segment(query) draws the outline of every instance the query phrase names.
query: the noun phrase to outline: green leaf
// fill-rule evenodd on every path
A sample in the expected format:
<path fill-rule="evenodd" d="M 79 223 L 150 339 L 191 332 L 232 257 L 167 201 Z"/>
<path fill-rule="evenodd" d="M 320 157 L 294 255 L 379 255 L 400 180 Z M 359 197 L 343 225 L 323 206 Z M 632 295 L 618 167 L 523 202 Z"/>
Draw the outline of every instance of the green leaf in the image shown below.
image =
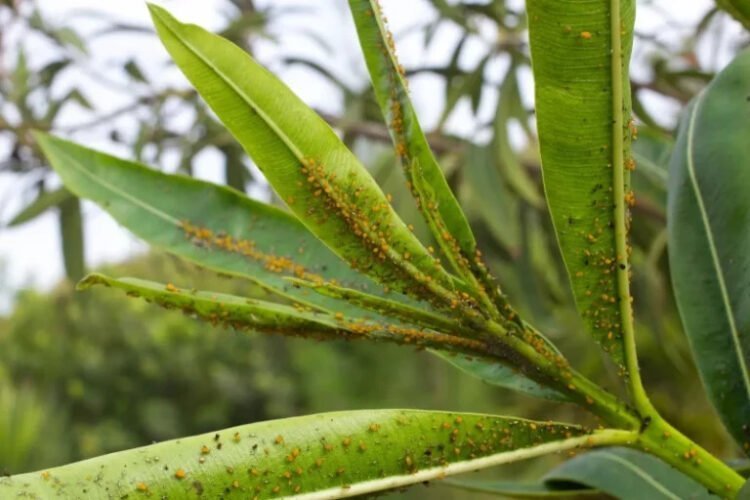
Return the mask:
<path fill-rule="evenodd" d="M 544 476 L 545 483 L 553 485 L 560 482 L 567 483 L 575 482 L 601 491 L 618 498 L 667 499 L 673 500 L 688 499 L 708 499 L 717 498 L 709 494 L 704 486 L 674 469 L 652 456 L 635 450 L 624 448 L 609 448 L 591 451 L 567 461 Z"/>
<path fill-rule="evenodd" d="M 230 496 L 268 498 L 298 496 L 302 498 L 339 498 L 398 488 L 459 473 L 582 446 L 590 439 L 579 427 L 484 415 L 408 410 L 368 410 L 314 415 L 257 423 L 134 449 L 42 471 L 0 478 L 0 497 L 79 498 L 83 495 L 98 498 L 146 497 L 161 498 L 221 498 Z"/>
<path fill-rule="evenodd" d="M 77 281 L 81 279 L 85 272 L 85 253 L 83 223 L 80 202 L 78 198 L 71 196 L 59 203 L 59 221 L 61 242 L 64 265 L 67 277 L 73 281 Z"/>
<path fill-rule="evenodd" d="M 440 296 L 442 302 L 450 301 L 451 278 L 419 242 L 393 210 L 385 196 L 367 171 L 341 141 L 327 123 L 308 107 L 279 80 L 235 45 L 194 25 L 182 24 L 160 7 L 149 5 L 159 36 L 178 66 L 245 149 L 284 201 L 306 227 L 355 268 L 396 290 L 422 297 Z"/>
<path fill-rule="evenodd" d="M 58 206 L 63 202 L 73 196 L 70 191 L 63 187 L 52 191 L 46 191 L 39 194 L 36 199 L 24 208 L 11 219 L 8 223 L 8 227 L 17 226 L 34 219 L 51 208 Z"/>
<path fill-rule="evenodd" d="M 621 375 L 626 374 L 623 337 L 632 337 L 632 322 L 628 278 L 629 268 L 626 231 L 628 215 L 625 200 L 631 198 L 628 183 L 630 128 L 628 120 L 630 113 L 629 83 L 627 69 L 632 43 L 635 1 L 629 0 L 602 2 L 596 6 L 575 0 L 528 0 L 527 5 L 533 69 L 535 78 L 536 108 L 546 196 L 579 311 L 589 332 L 620 368 Z"/>
<path fill-rule="evenodd" d="M 671 275 L 678 307 L 702 380 L 712 401 L 730 432 L 747 453 L 750 448 L 750 275 L 750 201 L 747 195 L 750 184 L 750 105 L 747 98 L 750 85 L 750 50 L 745 50 L 694 100 L 683 119 L 670 165 L 668 196 L 668 244 Z"/>
<path fill-rule="evenodd" d="M 377 100 L 385 119 L 393 143 L 404 168 L 408 182 L 418 200 L 419 207 L 432 232 L 435 239 L 460 276 L 479 289 L 473 274 L 482 275 L 481 265 L 478 261 L 476 241 L 464 214 L 450 188 L 422 130 L 411 102 L 403 68 L 398 62 L 392 35 L 388 31 L 378 4 L 375 0 L 349 0 L 350 7 Z M 491 292 L 496 287 L 488 286 Z"/>
<path fill-rule="evenodd" d="M 162 284 L 135 278 L 113 278 L 97 273 L 89 275 L 77 285 L 78 290 L 85 290 L 96 285 L 118 288 L 126 292 L 130 297 L 139 297 L 169 309 L 178 309 L 190 315 L 194 315 L 204 320 L 238 329 L 249 329 L 265 333 L 294 333 L 305 334 L 327 333 L 334 334 L 338 328 L 333 316 L 325 313 L 303 311 L 291 306 L 254 299 L 249 299 L 231 295 L 180 288 L 171 283 Z"/>
<path fill-rule="evenodd" d="M 716 0 L 716 3 L 720 8 L 728 13 L 743 25 L 746 29 L 750 30 L 750 4 L 745 0 Z"/>
<path fill-rule="evenodd" d="M 433 351 L 433 353 L 462 371 L 479 379 L 489 384 L 512 390 L 536 397 L 557 401 L 570 401 L 567 396 L 553 389 L 545 387 L 526 377 L 512 367 L 500 364 L 496 361 L 479 358 L 468 358 L 450 353 L 446 353 Z"/>
<path fill-rule="evenodd" d="M 362 308 L 376 312 L 391 319 L 401 320 L 405 322 L 430 328 L 447 333 L 457 332 L 461 331 L 461 325 L 454 319 L 385 298 L 375 296 L 355 290 L 326 283 L 319 283 L 301 280 L 293 278 L 287 278 L 291 283 L 297 286 L 306 287 L 320 294 L 339 299 Z"/>
<path fill-rule="evenodd" d="M 676 500 L 688 499 L 695 500 L 709 500 L 717 498 L 707 492 L 705 487 L 652 456 L 632 449 L 616 447 L 591 451 L 564 462 L 535 483 L 516 483 L 505 481 L 449 481 L 452 485 L 473 491 L 508 495 L 517 498 L 557 498 L 577 495 L 604 494 L 623 499 Z"/>
<path fill-rule="evenodd" d="M 166 285 L 133 278 L 114 279 L 100 274 L 93 274 L 86 277 L 79 285 L 79 289 L 86 289 L 94 285 L 104 285 L 124 290 L 130 296 L 140 297 L 166 308 L 179 310 L 207 321 L 234 329 L 326 340 L 338 339 L 378 341 L 414 346 L 420 348 L 437 348 L 470 355 L 485 355 L 490 349 L 485 343 L 427 330 L 421 330 L 389 324 L 385 325 L 357 318 L 349 318 L 340 313 L 334 314 L 303 310 L 299 308 L 255 299 L 248 299 L 231 295 L 182 289 L 170 283 Z"/>
<path fill-rule="evenodd" d="M 293 217 L 278 209 L 252 200 L 234 190 L 178 175 L 169 175 L 38 132 L 36 138 L 50 162 L 68 188 L 77 195 L 94 201 L 135 234 L 150 244 L 216 271 L 247 278 L 274 292 L 306 304 L 334 311 L 347 312 L 353 310 L 347 304 L 304 290 L 293 288 L 284 278 L 292 275 L 316 281 L 333 281 L 350 288 L 382 295 L 383 289 L 365 277 L 351 270 Z M 357 310 L 351 314 L 358 315 L 367 311 Z"/>

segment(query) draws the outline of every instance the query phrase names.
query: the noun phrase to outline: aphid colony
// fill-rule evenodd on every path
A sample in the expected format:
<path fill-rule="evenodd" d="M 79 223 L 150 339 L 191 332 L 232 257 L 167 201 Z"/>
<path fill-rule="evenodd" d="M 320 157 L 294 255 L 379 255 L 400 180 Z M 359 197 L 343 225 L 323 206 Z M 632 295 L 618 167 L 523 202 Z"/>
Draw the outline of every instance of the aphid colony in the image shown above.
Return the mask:
<path fill-rule="evenodd" d="M 336 484 L 345 490 L 352 483 L 393 475 L 413 474 L 426 469 L 441 468 L 455 462 L 479 458 L 515 448 L 520 444 L 527 446 L 564 438 L 585 436 L 589 431 L 580 427 L 518 419 L 496 418 L 480 415 L 465 415 L 425 413 L 417 411 L 386 412 L 385 418 L 362 413 L 346 423 L 330 422 L 315 427 L 319 433 L 317 440 L 303 439 L 302 444 L 296 442 L 295 435 L 276 434 L 273 430 L 245 435 L 234 431 L 230 446 L 223 446 L 222 437 L 218 433 L 199 444 L 193 457 L 175 464 L 157 466 L 165 471 L 174 470 L 171 474 L 172 482 L 151 484 L 145 479 L 138 479 L 133 486 L 135 493 L 152 495 L 173 494 L 189 491 L 215 494 L 236 492 L 248 498 L 266 498 L 315 491 Z M 247 457 L 242 466 L 227 466 L 223 452 Z M 223 484 L 215 484 L 216 472 L 219 468 L 224 474 Z M 405 446 L 393 446 L 393 439 L 409 439 Z"/>

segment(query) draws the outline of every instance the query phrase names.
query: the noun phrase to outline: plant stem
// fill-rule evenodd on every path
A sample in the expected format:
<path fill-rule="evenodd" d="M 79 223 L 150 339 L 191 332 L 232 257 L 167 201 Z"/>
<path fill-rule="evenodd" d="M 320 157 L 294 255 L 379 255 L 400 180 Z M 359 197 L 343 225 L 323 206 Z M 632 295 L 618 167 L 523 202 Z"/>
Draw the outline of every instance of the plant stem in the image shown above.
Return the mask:
<path fill-rule="evenodd" d="M 601 418 L 609 425 L 625 430 L 614 434 L 618 439 L 610 440 L 603 436 L 592 446 L 604 446 L 623 445 L 638 449 L 657 457 L 707 488 L 711 492 L 724 498 L 735 498 L 745 481 L 738 473 L 676 429 L 655 410 L 638 380 L 643 396 L 640 408 L 636 411 L 597 384 L 571 368 L 562 356 L 551 356 L 542 349 L 533 347 L 518 337 L 509 334 L 499 325 L 489 322 L 487 326 L 489 331 L 503 340 L 505 344 L 538 369 L 537 378 L 531 373 L 527 374 L 548 386 L 557 389 L 569 396 L 572 401 Z"/>
<path fill-rule="evenodd" d="M 624 346 L 624 355 L 628 378 L 628 385 L 635 408 L 644 416 L 653 412 L 653 408 L 642 385 L 636 350 L 633 315 L 629 282 L 630 267 L 627 236 L 628 231 L 625 201 L 626 180 L 625 171 L 625 145 L 624 136 L 626 128 L 625 122 L 624 99 L 625 86 L 624 77 L 626 73 L 623 68 L 625 64 L 622 48 L 621 4 L 620 0 L 611 0 L 610 9 L 612 104 L 612 157 L 616 260 L 617 289 L 620 313 L 621 329 Z"/>
<path fill-rule="evenodd" d="M 715 457 L 690 439 L 657 414 L 648 424 L 632 446 L 657 457 L 696 481 L 702 484 L 714 494 L 724 498 L 735 498 L 746 480 L 727 465 Z"/>
<path fill-rule="evenodd" d="M 537 369 L 538 373 L 526 373 L 532 378 L 543 384 L 556 389 L 570 397 L 572 401 L 601 418 L 610 425 L 625 429 L 639 429 L 641 425 L 641 417 L 624 402 L 598 385 L 570 367 L 567 360 L 561 355 L 549 352 L 542 347 L 534 347 L 522 339 L 507 332 L 502 326 L 492 322 L 487 322 L 486 329 Z"/>

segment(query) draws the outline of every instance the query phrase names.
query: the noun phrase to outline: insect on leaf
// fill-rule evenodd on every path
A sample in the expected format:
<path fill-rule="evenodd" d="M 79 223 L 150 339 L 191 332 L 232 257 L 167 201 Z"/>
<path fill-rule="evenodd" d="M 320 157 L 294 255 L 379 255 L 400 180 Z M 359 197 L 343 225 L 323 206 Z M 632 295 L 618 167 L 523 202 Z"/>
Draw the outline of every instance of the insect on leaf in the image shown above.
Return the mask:
<path fill-rule="evenodd" d="M 481 355 L 487 353 L 489 347 L 483 342 L 427 330 L 379 323 L 358 318 L 349 318 L 340 313 L 335 314 L 303 310 L 287 305 L 217 293 L 182 289 L 172 284 L 161 284 L 134 278 L 115 279 L 99 274 L 91 274 L 79 284 L 79 289 L 85 289 L 95 285 L 104 285 L 124 290 L 128 295 L 140 297 L 169 309 L 177 309 L 206 321 L 239 330 L 327 340 L 339 339 L 387 342 L 424 348 L 436 348 L 469 355 Z"/>
<path fill-rule="evenodd" d="M 409 230 L 390 205 L 386 197 L 366 170 L 325 121 L 299 99 L 288 87 L 236 45 L 197 26 L 181 23 L 160 7 L 149 5 L 160 38 L 178 66 L 247 152 L 291 210 L 307 228 L 353 267 L 396 290 L 420 297 L 440 296 L 443 302 L 449 301 L 452 282 L 449 276 Z"/>
<path fill-rule="evenodd" d="M 475 238 L 464 214 L 449 186 L 422 130 L 411 102 L 403 67 L 398 63 L 393 39 L 385 24 L 378 2 L 374 0 L 349 0 L 350 7 L 377 100 L 386 121 L 397 155 L 401 160 L 407 179 L 421 211 L 434 237 L 460 277 L 469 283 L 476 296 L 484 296 L 486 287 L 491 295 L 496 295 L 496 285 L 492 284 L 486 270 L 479 260 Z M 480 89 L 483 65 L 480 65 Z"/>
<path fill-rule="evenodd" d="M 221 498 L 235 493 L 239 497 L 320 499 L 350 497 L 417 484 L 489 465 L 506 463 L 584 446 L 589 438 L 581 428 L 560 424 L 475 414 L 405 410 L 364 410 L 313 415 L 256 423 L 133 449 L 42 471 L 0 478 L 0 496 L 73 499 L 80 498 L 81 491 L 94 498 L 151 496 L 157 498 Z"/>
<path fill-rule="evenodd" d="M 627 246 L 628 206 L 634 200 L 629 188 L 629 170 L 634 166 L 628 152 L 631 133 L 629 125 L 630 105 L 627 68 L 632 44 L 635 2 L 631 0 L 591 3 L 569 0 L 528 0 L 527 5 L 533 70 L 535 79 L 536 109 L 546 196 L 579 311 L 589 332 L 618 366 L 621 376 L 627 373 L 624 360 L 623 327 L 631 321 L 628 252 Z"/>
<path fill-rule="evenodd" d="M 333 299 L 291 287 L 284 277 L 294 276 L 317 282 L 332 282 L 365 292 L 383 294 L 383 289 L 364 275 L 354 272 L 292 216 L 278 209 L 250 199 L 235 190 L 182 176 L 164 174 L 137 163 L 124 160 L 54 137 L 37 133 L 36 138 L 50 162 L 68 188 L 77 195 L 94 201 L 135 234 L 150 244 L 216 271 L 253 280 L 268 290 L 314 307 L 360 316 L 369 313 Z M 399 300 L 416 303 L 401 295 Z"/>

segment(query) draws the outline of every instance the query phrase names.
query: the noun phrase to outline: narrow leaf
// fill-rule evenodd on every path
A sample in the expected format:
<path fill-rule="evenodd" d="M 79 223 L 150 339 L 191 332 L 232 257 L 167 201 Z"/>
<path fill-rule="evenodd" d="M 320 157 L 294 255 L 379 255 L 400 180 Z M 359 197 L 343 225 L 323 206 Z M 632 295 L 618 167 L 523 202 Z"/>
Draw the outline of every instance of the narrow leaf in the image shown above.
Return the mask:
<path fill-rule="evenodd" d="M 291 278 L 287 279 L 296 286 L 305 287 L 323 295 L 339 299 L 362 308 L 376 312 L 380 315 L 409 323 L 434 329 L 445 333 L 457 332 L 461 330 L 461 325 L 453 319 L 403 303 L 399 302 L 328 283 L 319 283 Z"/>
<path fill-rule="evenodd" d="M 535 78 L 536 108 L 546 196 L 579 311 L 589 332 L 625 374 L 623 337 L 633 334 L 628 279 L 629 268 L 626 235 L 628 223 L 628 203 L 633 199 L 628 186 L 630 128 L 629 124 L 630 106 L 627 68 L 632 44 L 635 2 L 631 0 L 615 0 L 599 2 L 595 5 L 575 0 L 529 0 L 527 4 L 533 69 Z"/>
<path fill-rule="evenodd" d="M 581 495 L 605 495 L 615 498 L 631 499 L 676 500 L 688 499 L 695 500 L 709 500 L 718 498 L 706 492 L 705 487 L 650 455 L 631 449 L 618 447 L 595 450 L 578 456 L 563 463 L 549 472 L 536 483 L 516 483 L 504 481 L 483 481 L 451 480 L 449 484 L 472 491 L 505 495 L 517 498 L 562 498 Z"/>
<path fill-rule="evenodd" d="M 592 451 L 571 459 L 544 476 L 544 482 L 549 485 L 576 483 L 597 489 L 616 498 L 632 498 L 673 500 L 690 499 L 699 500 L 716 498 L 707 492 L 705 487 L 652 456 L 635 450 L 624 448 L 611 448 Z"/>
<path fill-rule="evenodd" d="M 517 370 L 509 366 L 497 363 L 496 361 L 479 358 L 469 358 L 449 353 L 435 352 L 438 356 L 462 371 L 477 378 L 489 384 L 527 394 L 535 397 L 557 401 L 570 401 L 567 396 L 551 388 L 545 387 L 526 377 Z"/>
<path fill-rule="evenodd" d="M 289 281 L 297 285 L 308 287 L 319 293 L 341 299 L 364 309 L 371 310 L 390 319 L 400 320 L 406 323 L 428 328 L 441 333 L 456 333 L 457 337 L 461 335 L 461 325 L 453 319 L 384 298 L 374 296 L 350 289 L 335 286 L 327 283 L 321 284 L 290 278 Z M 541 385 L 529 378 L 519 370 L 504 364 L 500 364 L 499 360 L 490 358 L 457 356 L 454 349 L 446 349 L 445 351 L 429 350 L 434 354 L 463 371 L 490 384 L 538 397 L 554 400 L 565 401 L 570 400 L 565 395 Z"/>
<path fill-rule="evenodd" d="M 410 99 L 403 67 L 398 63 L 393 38 L 386 26 L 378 2 L 374 0 L 349 0 L 350 7 L 377 100 L 383 114 L 397 154 L 403 165 L 407 180 L 436 241 L 461 278 L 467 282 L 474 295 L 485 302 L 489 309 L 493 308 L 487 293 L 498 303 L 501 311 L 505 312 L 506 302 L 502 300 L 484 265 L 480 261 L 474 236 L 466 218 L 447 182 L 422 130 Z M 484 66 L 480 66 L 480 77 Z"/>
<path fill-rule="evenodd" d="M 476 249 L 476 243 L 468 223 L 437 162 L 422 131 L 415 111 L 411 103 L 403 69 L 398 62 L 395 52 L 393 37 L 387 29 L 377 2 L 373 0 L 349 0 L 350 7 L 358 33 L 360 43 L 368 68 L 377 100 L 383 113 L 397 153 L 401 157 L 407 176 L 407 180 L 411 180 L 411 170 L 416 159 L 423 172 L 426 182 L 432 186 L 436 194 L 439 215 L 460 246 L 468 255 L 472 255 Z M 428 207 L 421 207 L 424 212 Z"/>
<path fill-rule="evenodd" d="M 750 50 L 745 50 L 694 100 L 683 119 L 670 165 L 668 193 L 668 244 L 671 275 L 678 307 L 704 386 L 729 431 L 746 452 L 750 450 L 750 292 L 750 200 L 747 195 L 750 185 L 750 110 L 747 93 L 750 86 Z"/>
<path fill-rule="evenodd" d="M 247 299 L 231 295 L 180 288 L 172 284 L 162 284 L 135 278 L 112 278 L 101 274 L 95 273 L 89 275 L 77 285 L 79 290 L 85 290 L 96 285 L 102 285 L 122 289 L 130 296 L 143 298 L 170 309 L 179 309 L 204 319 L 238 328 L 252 326 L 261 331 L 272 328 L 282 331 L 289 329 L 306 329 L 312 331 L 336 330 L 336 322 L 327 320 L 333 316 L 323 313 L 302 311 L 294 307 L 255 299 Z"/>
<path fill-rule="evenodd" d="M 79 289 L 85 289 L 95 285 L 104 285 L 124 290 L 130 296 L 140 297 L 166 308 L 179 310 L 207 321 L 235 329 L 300 337 L 308 337 L 320 340 L 331 340 L 335 339 L 380 341 L 425 348 L 434 348 L 472 355 L 487 355 L 491 348 L 482 342 L 426 330 L 398 326 L 391 324 L 385 325 L 357 318 L 348 318 L 339 313 L 323 313 L 255 299 L 247 299 L 231 295 L 182 289 L 170 283 L 166 285 L 133 278 L 114 279 L 100 274 L 91 274 L 79 284 Z"/>
<path fill-rule="evenodd" d="M 303 303 L 335 311 L 347 312 L 351 307 L 324 296 L 293 288 L 284 278 L 294 276 L 316 281 L 335 282 L 347 287 L 382 295 L 383 289 L 362 275 L 351 270 L 292 216 L 278 209 L 252 200 L 234 190 L 182 176 L 169 175 L 50 136 L 37 133 L 36 138 L 50 162 L 68 188 L 77 195 L 94 201 L 135 234 L 153 246 L 161 248 L 213 270 L 250 279 L 270 290 Z"/>
<path fill-rule="evenodd" d="M 374 180 L 323 119 L 308 107 L 277 78 L 235 45 L 194 25 L 182 24 L 161 8 L 151 5 L 151 13 L 160 37 L 176 63 L 262 171 L 281 197 L 305 226 L 352 266 L 395 289 L 419 297 L 441 296 L 443 302 L 450 300 L 451 279 L 399 218 Z"/>
<path fill-rule="evenodd" d="M 309 499 L 350 497 L 407 486 L 455 474 L 583 446 L 592 438 L 579 428 L 565 425 L 483 415 L 409 410 L 367 410 L 313 415 L 251 424 L 120 452 L 60 467 L 0 479 L 0 496 L 73 499 L 85 496 L 96 498 L 150 497 L 157 498 L 256 498 L 291 497 Z"/>

